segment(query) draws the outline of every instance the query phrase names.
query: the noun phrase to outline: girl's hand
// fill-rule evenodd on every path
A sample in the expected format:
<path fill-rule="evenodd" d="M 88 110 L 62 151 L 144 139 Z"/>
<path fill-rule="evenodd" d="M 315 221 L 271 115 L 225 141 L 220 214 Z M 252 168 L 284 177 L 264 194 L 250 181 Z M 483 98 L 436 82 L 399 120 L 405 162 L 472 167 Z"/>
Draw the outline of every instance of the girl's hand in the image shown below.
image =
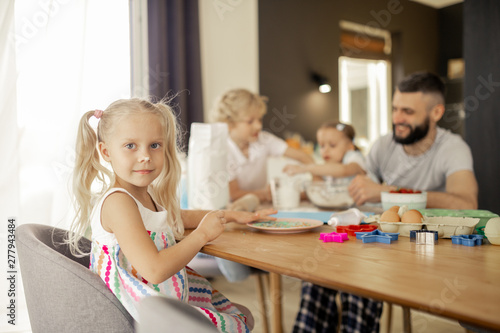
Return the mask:
<path fill-rule="evenodd" d="M 224 226 L 227 222 L 225 215 L 227 214 L 223 211 L 211 211 L 205 215 L 194 232 L 200 232 L 204 234 L 207 243 L 217 238 L 224 230 Z"/>
<path fill-rule="evenodd" d="M 254 213 L 250 212 L 236 211 L 225 211 L 225 215 L 227 222 L 234 222 L 244 224 L 255 221 L 263 221 L 276 220 L 276 217 L 272 217 L 268 215 L 276 214 L 278 211 L 273 208 L 269 208 L 254 212 Z"/>

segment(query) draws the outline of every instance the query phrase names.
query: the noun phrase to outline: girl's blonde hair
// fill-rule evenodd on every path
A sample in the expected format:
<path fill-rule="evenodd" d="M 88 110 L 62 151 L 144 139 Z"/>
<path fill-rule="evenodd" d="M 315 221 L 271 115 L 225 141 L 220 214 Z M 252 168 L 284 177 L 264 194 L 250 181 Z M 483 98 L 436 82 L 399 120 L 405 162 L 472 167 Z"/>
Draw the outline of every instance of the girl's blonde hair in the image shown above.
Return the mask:
<path fill-rule="evenodd" d="M 136 98 L 115 101 L 103 111 L 97 126 L 97 133 L 91 126 L 89 121 L 96 111 L 85 112 L 79 123 L 76 146 L 76 158 L 72 184 L 74 195 L 76 215 L 67 238 L 72 254 L 81 256 L 86 254 L 78 246 L 78 241 L 84 236 L 89 236 L 90 224 L 92 211 L 99 198 L 111 188 L 114 183 L 114 174 L 100 162 L 100 155 L 97 148 L 99 142 L 106 142 L 113 134 L 114 128 L 120 119 L 131 115 L 152 114 L 157 115 L 164 131 L 165 153 L 165 163 L 160 174 L 150 186 L 150 192 L 154 201 L 165 208 L 168 212 L 167 222 L 171 226 L 176 238 L 180 239 L 185 231 L 181 219 L 180 206 L 177 191 L 181 173 L 181 168 L 178 156 L 179 151 L 178 138 L 179 133 L 175 116 L 165 100 L 153 104 L 147 100 Z M 101 187 L 96 190 L 96 185 Z"/>
<path fill-rule="evenodd" d="M 226 92 L 217 99 L 214 106 L 212 114 L 212 120 L 215 122 L 221 122 L 232 123 L 243 120 L 244 117 L 256 111 L 258 112 L 259 116 L 263 116 L 267 110 L 267 97 L 253 93 L 246 89 L 234 89 Z"/>
<path fill-rule="evenodd" d="M 353 126 L 348 124 L 342 123 L 338 121 L 332 120 L 330 120 L 325 122 L 320 126 L 318 130 L 323 129 L 332 128 L 337 130 L 343 133 L 350 141 L 354 142 L 355 135 L 355 131 Z M 355 144 L 354 146 L 355 150 L 359 150 L 359 149 Z"/>

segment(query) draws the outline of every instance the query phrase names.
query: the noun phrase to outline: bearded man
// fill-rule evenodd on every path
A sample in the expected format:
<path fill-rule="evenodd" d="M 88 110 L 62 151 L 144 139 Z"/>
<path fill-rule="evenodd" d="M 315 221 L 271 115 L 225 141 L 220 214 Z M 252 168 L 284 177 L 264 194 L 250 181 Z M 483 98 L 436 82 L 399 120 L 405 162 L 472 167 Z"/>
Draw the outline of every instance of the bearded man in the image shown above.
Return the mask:
<path fill-rule="evenodd" d="M 357 176 L 350 185 L 349 193 L 358 206 L 368 202 L 381 202 L 381 192 L 395 190 L 399 187 L 427 191 L 427 208 L 468 209 L 477 209 L 478 186 L 473 169 L 473 162 L 470 148 L 460 136 L 437 126 L 445 111 L 444 100 L 444 85 L 440 78 L 429 72 L 421 72 L 412 74 L 399 83 L 393 96 L 392 113 L 393 133 L 379 138 L 374 144 L 367 157 L 367 166 L 370 176 Z"/>

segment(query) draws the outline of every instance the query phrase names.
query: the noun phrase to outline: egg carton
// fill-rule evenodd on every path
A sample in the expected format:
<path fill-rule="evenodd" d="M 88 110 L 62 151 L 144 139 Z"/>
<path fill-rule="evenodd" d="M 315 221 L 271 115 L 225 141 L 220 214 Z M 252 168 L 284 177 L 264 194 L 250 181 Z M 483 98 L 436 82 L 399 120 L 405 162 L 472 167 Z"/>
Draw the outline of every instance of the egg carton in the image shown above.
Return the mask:
<path fill-rule="evenodd" d="M 410 230 L 420 230 L 424 228 L 433 231 L 437 231 L 439 238 L 450 238 L 456 235 L 469 235 L 473 233 L 475 227 L 479 221 L 479 218 L 458 217 L 449 217 L 445 216 L 439 217 L 428 217 L 424 216 L 421 223 L 386 222 L 380 220 L 380 215 L 373 215 L 366 219 L 365 222 L 378 223 L 382 232 L 399 232 L 401 236 L 410 237 Z"/>
<path fill-rule="evenodd" d="M 410 237 L 410 231 L 415 230 L 421 230 L 424 224 L 420 223 L 414 223 L 392 222 L 378 222 L 381 230 L 384 232 L 394 233 L 398 233 L 402 236 L 406 237 Z"/>
<path fill-rule="evenodd" d="M 479 218 L 459 217 L 424 217 L 423 222 L 427 229 L 437 231 L 440 238 L 450 238 L 456 235 L 469 235 L 473 233 L 475 227 L 480 220 Z"/>

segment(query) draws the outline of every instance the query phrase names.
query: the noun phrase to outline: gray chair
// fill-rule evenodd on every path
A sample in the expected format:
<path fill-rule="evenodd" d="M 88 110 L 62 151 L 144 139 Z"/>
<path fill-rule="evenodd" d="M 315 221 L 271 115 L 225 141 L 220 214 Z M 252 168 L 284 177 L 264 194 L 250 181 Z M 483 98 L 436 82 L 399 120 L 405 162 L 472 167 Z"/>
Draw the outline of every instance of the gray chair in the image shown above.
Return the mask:
<path fill-rule="evenodd" d="M 106 286 L 99 276 L 89 270 L 89 256 L 81 258 L 73 257 L 68 246 L 62 242 L 67 231 L 46 225 L 36 224 L 25 224 L 16 227 L 16 244 L 28 311 L 33 332 L 118 332 L 123 333 L 134 332 L 134 325 L 139 332 L 156 332 L 153 327 L 160 327 L 162 331 L 169 330 L 181 333 L 210 332 L 215 328 L 207 318 L 189 306 L 179 301 L 171 299 L 165 300 L 155 297 L 140 305 L 139 314 L 146 316 L 139 326 L 114 295 Z M 90 240 L 82 239 L 82 248 L 90 250 Z"/>
<path fill-rule="evenodd" d="M 175 299 L 158 297 L 147 297 L 139 305 L 138 310 L 141 323 L 137 328 L 137 333 L 164 333 L 168 331 L 179 333 L 215 333 L 220 331 L 212 324 L 208 318 L 202 315 L 192 307 Z M 168 314 L 168 316 L 159 316 L 158 313 Z"/>

